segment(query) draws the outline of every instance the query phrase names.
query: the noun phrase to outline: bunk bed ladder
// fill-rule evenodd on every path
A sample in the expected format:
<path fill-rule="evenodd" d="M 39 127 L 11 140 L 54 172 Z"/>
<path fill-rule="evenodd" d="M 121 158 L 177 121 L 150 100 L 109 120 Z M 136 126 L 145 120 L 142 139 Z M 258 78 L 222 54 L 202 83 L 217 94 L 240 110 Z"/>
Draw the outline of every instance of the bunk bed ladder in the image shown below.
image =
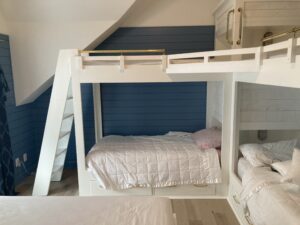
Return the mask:
<path fill-rule="evenodd" d="M 72 56 L 78 55 L 78 51 L 74 50 L 62 50 L 59 55 L 56 71 L 53 84 L 51 96 L 43 139 L 41 149 L 32 195 L 37 196 L 41 196 L 48 195 L 51 180 L 52 181 L 59 181 L 61 180 L 71 132 L 74 118 L 73 107 L 73 102 L 70 67 L 70 60 Z"/>

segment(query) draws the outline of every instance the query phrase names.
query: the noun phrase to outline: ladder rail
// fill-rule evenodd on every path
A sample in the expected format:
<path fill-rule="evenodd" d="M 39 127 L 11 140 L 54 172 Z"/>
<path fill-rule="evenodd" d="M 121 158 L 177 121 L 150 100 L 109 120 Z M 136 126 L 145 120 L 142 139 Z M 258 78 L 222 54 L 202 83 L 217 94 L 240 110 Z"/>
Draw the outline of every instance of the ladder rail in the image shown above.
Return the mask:
<path fill-rule="evenodd" d="M 66 103 L 68 97 L 68 91 L 71 80 L 70 64 L 70 60 L 72 56 L 78 55 L 78 50 L 62 50 L 59 54 L 54 80 L 46 122 L 38 165 L 32 194 L 35 196 L 43 196 L 48 194 L 56 154 L 61 133 L 61 124 L 56 121 L 63 121 L 64 112 Z"/>

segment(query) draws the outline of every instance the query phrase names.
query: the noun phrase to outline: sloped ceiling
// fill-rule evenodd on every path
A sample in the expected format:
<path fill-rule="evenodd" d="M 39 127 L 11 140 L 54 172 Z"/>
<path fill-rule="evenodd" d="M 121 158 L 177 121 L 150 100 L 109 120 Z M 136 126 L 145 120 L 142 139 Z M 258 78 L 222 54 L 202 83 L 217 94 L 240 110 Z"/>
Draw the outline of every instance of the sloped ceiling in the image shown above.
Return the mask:
<path fill-rule="evenodd" d="M 71 22 L 78 21 L 91 21 L 106 20 L 110 21 L 113 20 L 117 20 L 121 17 L 119 16 L 125 13 L 134 1 L 122 0 L 53 0 L 0 0 L 0 7 L 3 13 L 7 20 L 11 21 L 34 22 L 67 21 Z"/>
<path fill-rule="evenodd" d="M 0 12 L 3 16 L 10 36 L 11 49 L 14 79 L 16 102 L 17 105 L 28 103 L 33 101 L 51 85 L 55 70 L 56 62 L 59 50 L 72 48 L 79 49 L 91 48 L 100 43 L 109 35 L 118 28 L 124 17 L 136 1 L 134 0 L 47 0 L 0 0 Z"/>

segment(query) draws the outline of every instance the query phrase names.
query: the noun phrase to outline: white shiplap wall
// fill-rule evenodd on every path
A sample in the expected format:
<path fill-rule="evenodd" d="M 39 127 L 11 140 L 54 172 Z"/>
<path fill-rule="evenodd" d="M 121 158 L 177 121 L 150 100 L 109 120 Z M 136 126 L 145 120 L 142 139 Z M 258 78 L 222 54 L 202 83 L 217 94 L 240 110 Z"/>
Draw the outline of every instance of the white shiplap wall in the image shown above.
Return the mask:
<path fill-rule="evenodd" d="M 206 126 L 208 127 L 217 126 L 221 126 L 221 124 L 223 120 L 224 90 L 224 86 L 222 81 L 215 81 L 211 82 L 207 82 L 207 117 L 206 115 L 207 121 Z"/>
<path fill-rule="evenodd" d="M 241 129 L 251 130 L 266 129 L 293 129 L 300 128 L 300 90 L 291 88 L 272 86 L 261 85 L 244 83 L 240 83 L 239 87 L 240 95 L 240 115 Z"/>

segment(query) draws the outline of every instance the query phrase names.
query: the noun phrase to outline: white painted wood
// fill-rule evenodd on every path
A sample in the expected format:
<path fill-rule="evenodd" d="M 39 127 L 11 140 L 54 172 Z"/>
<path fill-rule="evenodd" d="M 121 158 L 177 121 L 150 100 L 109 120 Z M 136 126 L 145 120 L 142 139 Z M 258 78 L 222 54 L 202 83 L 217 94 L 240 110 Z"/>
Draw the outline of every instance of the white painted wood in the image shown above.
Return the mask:
<path fill-rule="evenodd" d="M 295 38 L 292 38 L 288 40 L 288 46 L 287 55 L 287 59 L 289 63 L 294 63 L 296 58 L 296 42 Z"/>
<path fill-rule="evenodd" d="M 228 201 L 236 216 L 238 220 L 241 225 L 249 225 L 245 217 L 243 206 L 240 201 L 240 194 L 242 190 L 242 186 L 241 182 L 234 173 L 229 176 L 231 177 L 230 181 L 230 185 L 228 197 Z"/>
<path fill-rule="evenodd" d="M 198 185 L 200 186 L 194 185 L 182 185 L 180 186 L 169 187 L 161 188 L 155 188 L 154 191 L 154 195 L 157 196 L 161 196 L 165 197 L 176 198 L 176 196 L 214 196 L 216 193 L 216 185 L 202 185 L 204 186 Z"/>
<path fill-rule="evenodd" d="M 65 128 L 62 123 L 65 111 L 68 110 L 68 106 L 66 106 L 66 103 L 69 93 L 68 93 L 71 76 L 70 71 L 70 58 L 73 56 L 78 54 L 78 50 L 62 50 L 59 54 L 53 87 L 52 90 L 49 108 L 46 123 L 37 170 L 33 190 L 33 195 L 37 196 L 42 195 L 46 195 L 48 194 L 51 177 L 54 166 L 61 167 L 65 159 L 65 153 L 59 156 L 57 163 L 55 159 L 57 153 L 57 149 L 63 146 L 67 148 L 68 140 L 59 140 L 65 137 L 65 134 L 62 138 L 61 136 L 63 132 L 67 133 L 68 130 L 61 130 L 61 128 Z M 59 173 L 53 176 L 53 180 L 60 180 L 61 176 L 61 171 L 55 170 Z M 72 124 L 72 121 L 69 123 Z"/>
<path fill-rule="evenodd" d="M 300 1 L 291 0 L 287 1 L 287 0 L 283 1 L 269 0 L 244 0 L 244 7 L 245 11 L 244 15 L 245 19 L 244 26 L 246 27 L 261 26 L 291 26 L 300 24 L 300 20 L 299 16 L 300 12 Z"/>
<path fill-rule="evenodd" d="M 223 119 L 224 98 L 224 86 L 223 81 L 210 81 L 212 82 L 207 82 L 207 105 L 206 110 L 207 108 L 206 115 L 206 126 L 207 128 L 215 126 L 220 127 L 222 127 Z"/>
<path fill-rule="evenodd" d="M 82 102 L 80 82 L 80 72 L 82 69 L 82 58 L 79 56 L 73 57 L 71 62 L 72 66 L 71 65 L 72 83 L 73 96 L 74 106 L 74 113 L 76 144 L 77 167 L 78 173 L 79 195 L 83 196 L 85 195 L 89 195 L 90 191 L 86 169 L 85 156 L 85 151 L 84 130 L 83 123 L 82 106 Z"/>
<path fill-rule="evenodd" d="M 101 139 L 103 137 L 102 118 L 102 112 L 101 97 L 101 93 L 100 84 L 93 84 L 93 96 L 94 110 L 94 114 L 95 138 L 97 144 Z"/>

